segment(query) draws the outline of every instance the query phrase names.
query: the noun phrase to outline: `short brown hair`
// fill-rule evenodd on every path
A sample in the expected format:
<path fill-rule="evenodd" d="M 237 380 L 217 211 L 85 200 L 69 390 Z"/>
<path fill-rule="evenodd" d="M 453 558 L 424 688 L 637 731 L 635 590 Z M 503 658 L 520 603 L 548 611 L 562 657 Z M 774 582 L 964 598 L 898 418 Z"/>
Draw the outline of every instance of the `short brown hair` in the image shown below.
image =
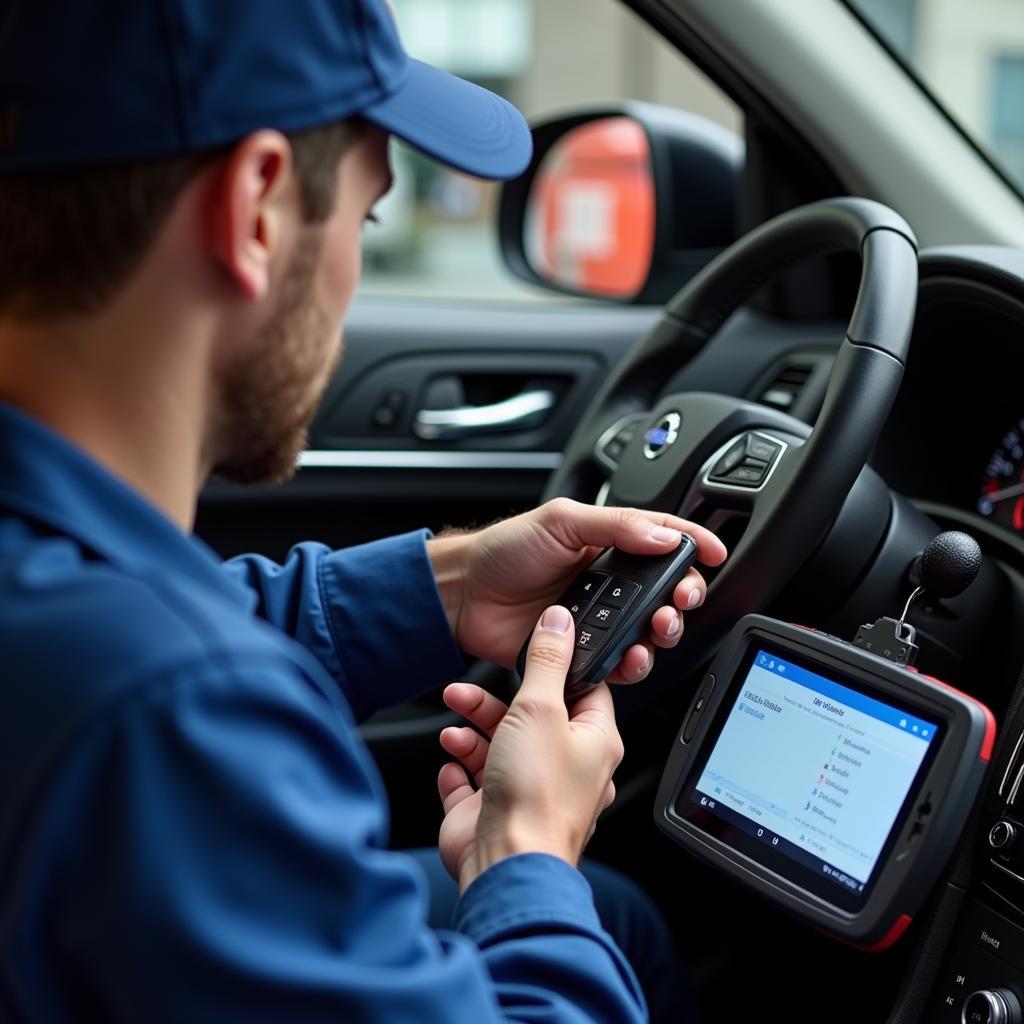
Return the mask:
<path fill-rule="evenodd" d="M 83 168 L 32 171 L 0 175 L 0 312 L 26 321 L 93 312 L 103 306 L 128 278 L 149 247 L 181 190 L 202 168 L 231 150 L 224 148 L 209 152 Z M 352 120 L 288 135 L 307 222 L 326 221 L 334 206 L 338 163 L 355 134 Z"/>

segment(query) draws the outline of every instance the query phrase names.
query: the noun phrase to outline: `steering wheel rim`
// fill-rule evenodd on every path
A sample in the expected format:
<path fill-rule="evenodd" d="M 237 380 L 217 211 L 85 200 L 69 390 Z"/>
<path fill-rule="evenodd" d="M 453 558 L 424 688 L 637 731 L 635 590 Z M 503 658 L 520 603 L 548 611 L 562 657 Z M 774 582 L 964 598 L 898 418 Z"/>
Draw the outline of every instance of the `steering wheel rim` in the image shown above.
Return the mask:
<path fill-rule="evenodd" d="M 549 479 L 544 498 L 562 495 L 589 500 L 581 489 L 593 474 L 595 443 L 623 414 L 647 407 L 650 413 L 625 448 L 607 483 L 609 502 L 685 514 L 703 494 L 712 457 L 721 455 L 724 441 L 758 430 L 786 444 L 745 510 L 751 515 L 746 531 L 710 587 L 706 607 L 687 626 L 687 641 L 668 659 L 678 670 L 681 658 L 694 668 L 744 613 L 763 609 L 774 598 L 824 538 L 867 461 L 900 386 L 913 326 L 917 293 L 917 242 L 907 222 L 890 208 L 871 200 L 843 197 L 813 203 L 782 214 L 753 230 L 716 258 L 670 300 L 659 323 L 631 348 L 598 392 L 566 446 L 561 467 Z M 861 256 L 862 270 L 857 299 L 830 376 L 822 409 L 812 431 L 803 423 L 767 407 L 725 396 L 694 393 L 658 395 L 659 387 L 711 341 L 726 319 L 759 289 L 805 258 L 850 251 Z M 665 459 L 643 451 L 652 426 L 671 424 L 670 411 L 680 418 Z"/>

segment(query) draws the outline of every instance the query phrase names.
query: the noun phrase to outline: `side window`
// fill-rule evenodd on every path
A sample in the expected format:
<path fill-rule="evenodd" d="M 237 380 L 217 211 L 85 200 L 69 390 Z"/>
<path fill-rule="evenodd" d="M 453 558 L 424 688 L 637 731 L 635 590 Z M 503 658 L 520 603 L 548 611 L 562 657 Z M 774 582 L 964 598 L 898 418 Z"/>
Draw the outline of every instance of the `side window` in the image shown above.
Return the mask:
<path fill-rule="evenodd" d="M 998 56 L 993 63 L 992 108 L 992 132 L 993 146 L 1006 168 L 1014 178 L 1024 186 L 1024 52 Z"/>
<path fill-rule="evenodd" d="M 609 100 L 634 99 L 690 110 L 740 133 L 743 126 L 739 109 L 696 68 L 618 0 L 392 0 L 405 47 L 413 55 L 502 93 L 532 119 Z M 366 226 L 363 238 L 365 258 L 361 294 L 423 298 L 513 301 L 567 301 L 518 280 L 506 270 L 498 253 L 494 222 L 499 186 L 446 171 L 396 142 L 392 150 L 396 186 L 376 208 L 381 224 Z"/>
<path fill-rule="evenodd" d="M 1024 195 L 1024 23 L 1019 6 L 1000 0 L 892 0 L 846 0 L 918 76 L 959 125 L 1007 175 Z"/>

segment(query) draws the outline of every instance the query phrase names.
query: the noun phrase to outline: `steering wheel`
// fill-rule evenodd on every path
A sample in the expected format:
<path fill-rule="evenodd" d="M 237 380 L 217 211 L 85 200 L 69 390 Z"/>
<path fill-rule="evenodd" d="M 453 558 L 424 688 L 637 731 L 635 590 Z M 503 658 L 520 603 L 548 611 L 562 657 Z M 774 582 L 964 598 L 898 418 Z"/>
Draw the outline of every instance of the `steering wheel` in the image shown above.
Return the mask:
<path fill-rule="evenodd" d="M 741 615 L 764 608 L 796 573 L 826 535 L 862 469 L 885 422 L 901 382 L 915 314 L 917 290 L 917 240 L 905 220 L 883 204 L 859 198 L 835 198 L 800 207 L 764 223 L 723 252 L 672 298 L 658 324 L 632 347 L 595 396 L 568 443 L 562 462 L 547 484 L 545 499 L 561 495 L 594 501 L 594 464 L 608 471 L 598 502 L 678 513 L 714 525 L 715 514 L 742 515 L 750 519 L 744 533 L 710 587 L 705 607 L 687 623 L 687 638 L 669 660 L 674 669 L 695 669 Z M 661 386 L 711 340 L 727 318 L 754 293 L 800 260 L 836 252 L 857 252 L 861 258 L 861 277 L 856 303 L 832 369 L 823 406 L 813 429 L 787 414 L 731 396 L 703 392 L 661 393 Z"/>

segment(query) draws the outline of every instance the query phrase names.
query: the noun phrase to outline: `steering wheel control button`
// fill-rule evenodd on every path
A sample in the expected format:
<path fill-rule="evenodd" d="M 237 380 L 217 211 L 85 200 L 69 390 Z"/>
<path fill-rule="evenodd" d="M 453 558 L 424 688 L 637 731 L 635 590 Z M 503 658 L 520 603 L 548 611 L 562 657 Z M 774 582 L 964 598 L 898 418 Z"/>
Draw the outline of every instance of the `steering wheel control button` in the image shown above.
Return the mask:
<path fill-rule="evenodd" d="M 758 486 L 764 481 L 768 468 L 767 464 L 748 461 L 722 475 L 721 480 L 739 486 Z"/>
<path fill-rule="evenodd" d="M 988 841 L 991 848 L 1005 854 L 1009 852 L 1017 837 L 1017 830 L 1013 824 L 1004 820 L 1000 820 L 993 825 L 989 832 Z"/>
<path fill-rule="evenodd" d="M 604 638 L 608 630 L 588 625 L 584 625 L 578 630 L 576 648 L 588 651 L 593 652 L 599 649 Z"/>
<path fill-rule="evenodd" d="M 741 464 L 746 455 L 746 442 L 741 438 L 719 459 L 712 470 L 712 478 L 726 475 L 737 466 Z"/>
<path fill-rule="evenodd" d="M 602 450 L 607 457 L 613 462 L 618 463 L 625 448 L 626 442 L 616 435 L 603 446 Z"/>
<path fill-rule="evenodd" d="M 658 419 L 654 426 L 648 429 L 644 436 L 645 443 L 643 451 L 645 458 L 652 460 L 661 456 L 676 441 L 682 421 L 682 417 L 680 413 L 673 411 L 665 414 Z"/>
<path fill-rule="evenodd" d="M 614 578 L 602 594 L 602 603 L 621 610 L 627 606 L 640 589 L 638 584 L 618 578 Z"/>
<path fill-rule="evenodd" d="M 782 442 L 756 432 L 748 432 L 734 441 L 720 454 L 705 478 L 705 483 L 725 485 L 730 487 L 746 489 L 757 489 L 764 484 L 785 446 Z"/>
<path fill-rule="evenodd" d="M 584 620 L 585 624 L 598 626 L 604 628 L 609 628 L 614 624 L 621 614 L 621 610 L 608 605 L 603 602 L 596 602 Z"/>
<path fill-rule="evenodd" d="M 691 741 L 699 724 L 702 713 L 714 689 L 716 680 L 714 674 L 709 674 L 699 687 L 685 721 L 682 732 L 682 742 L 687 743 Z"/>
<path fill-rule="evenodd" d="M 761 485 L 768 473 L 768 463 L 759 461 L 755 459 L 745 458 L 740 466 L 735 466 L 727 472 L 718 474 L 714 473 L 708 478 L 718 483 L 730 483 L 738 487 L 757 487 Z"/>
<path fill-rule="evenodd" d="M 602 450 L 609 460 L 617 464 L 627 445 L 632 441 L 636 434 L 638 424 L 634 421 L 621 428 L 603 445 Z"/>
<path fill-rule="evenodd" d="M 778 444 L 757 435 L 749 434 L 746 439 L 746 454 L 752 459 L 756 459 L 769 463 L 774 460 L 780 449 Z"/>
<path fill-rule="evenodd" d="M 615 421 L 598 439 L 595 445 L 594 454 L 595 459 L 611 471 L 615 470 L 626 448 L 635 438 L 643 421 L 647 418 L 647 413 L 631 413 Z"/>

